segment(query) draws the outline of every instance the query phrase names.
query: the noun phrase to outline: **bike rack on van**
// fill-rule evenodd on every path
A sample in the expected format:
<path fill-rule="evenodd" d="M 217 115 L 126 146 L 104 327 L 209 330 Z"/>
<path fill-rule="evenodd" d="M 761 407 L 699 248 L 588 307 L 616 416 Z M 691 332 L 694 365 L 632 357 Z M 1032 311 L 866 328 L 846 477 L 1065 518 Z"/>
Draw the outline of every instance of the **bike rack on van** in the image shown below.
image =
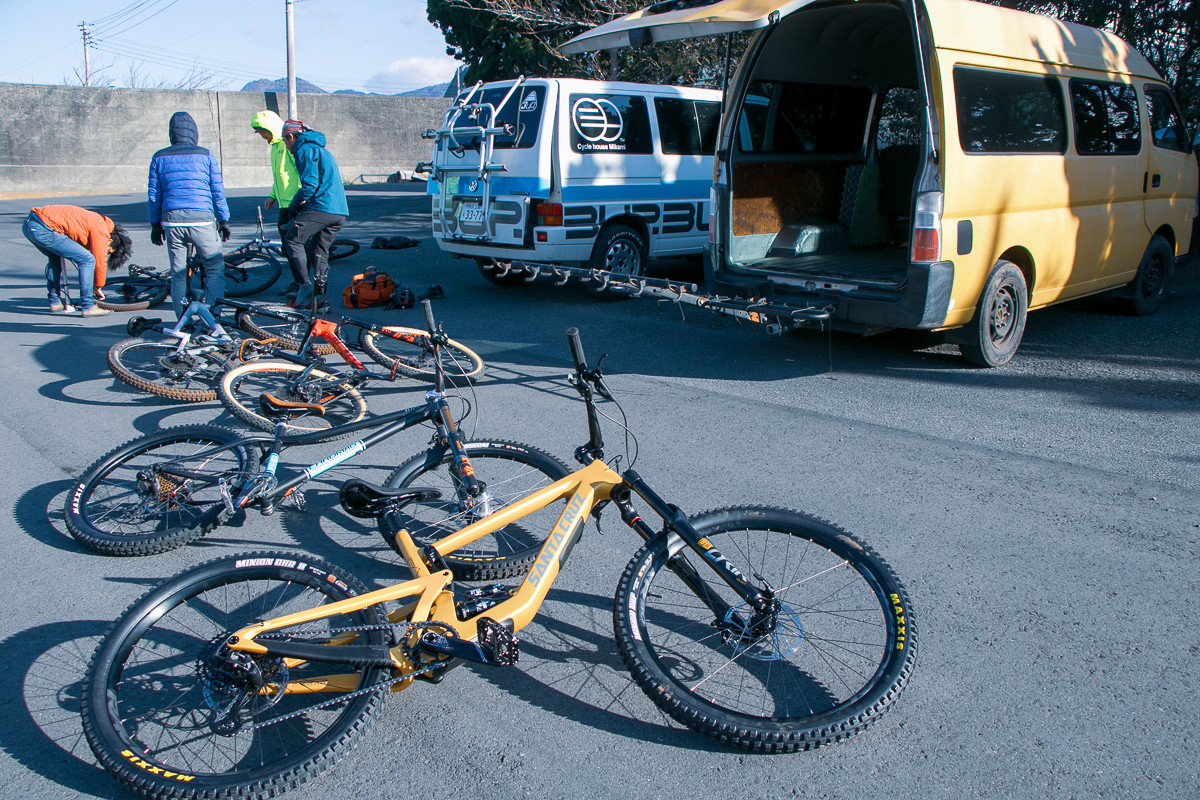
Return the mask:
<path fill-rule="evenodd" d="M 617 292 L 634 297 L 647 296 L 674 303 L 678 306 L 688 305 L 766 326 L 769 333 L 778 333 L 803 327 L 823 327 L 830 318 L 835 305 L 814 303 L 798 305 L 756 298 L 749 299 L 699 293 L 699 285 L 654 278 L 634 277 L 604 270 L 520 261 L 504 262 L 496 261 L 497 277 L 522 274 L 526 281 L 533 281 L 543 277 L 551 279 L 557 285 L 564 285 L 572 279 L 598 284 L 599 289 Z"/>
<path fill-rule="evenodd" d="M 482 234 L 467 236 L 456 230 L 451 235 L 447 207 L 453 199 L 449 191 L 447 177 L 475 175 L 482 184 L 481 207 L 486 219 L 490 203 L 491 186 L 490 177 L 493 172 L 506 171 L 506 165 L 492 163 L 495 134 L 512 134 L 512 125 L 495 126 L 497 116 L 525 81 L 524 75 L 518 77 L 499 104 L 470 102 L 480 92 L 483 82 L 477 82 L 470 91 L 447 110 L 441 128 L 435 131 L 431 129 L 424 132 L 421 138 L 436 140 L 435 155 L 444 142 L 448 152 L 462 158 L 467 148 L 459 143 L 458 136 L 480 136 L 478 165 L 446 166 L 431 162 L 418 163 L 417 172 L 429 171 L 439 183 L 439 217 L 444 237 L 458 240 L 491 241 L 486 224 Z M 456 128 L 455 123 L 464 115 L 480 124 Z"/>

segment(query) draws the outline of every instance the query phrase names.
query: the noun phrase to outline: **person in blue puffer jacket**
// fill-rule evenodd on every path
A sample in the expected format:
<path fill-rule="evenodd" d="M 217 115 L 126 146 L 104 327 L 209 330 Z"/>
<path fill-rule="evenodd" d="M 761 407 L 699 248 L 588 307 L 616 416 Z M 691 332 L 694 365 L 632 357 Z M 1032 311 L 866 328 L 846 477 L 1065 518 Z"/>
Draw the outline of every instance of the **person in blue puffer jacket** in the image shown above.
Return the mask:
<path fill-rule="evenodd" d="M 297 279 L 302 281 L 295 298 L 290 304 L 294 307 L 312 306 L 316 295 L 323 295 L 328 264 L 328 249 L 348 216 L 348 207 L 338 166 L 333 156 L 326 148 L 325 135 L 296 120 L 287 120 L 282 133 L 285 145 L 293 155 L 300 181 L 300 187 L 292 199 L 290 207 L 295 213 L 284 237 L 283 244 L 287 257 L 297 268 Z"/>
<path fill-rule="evenodd" d="M 170 146 L 155 153 L 150 164 L 148 183 L 148 204 L 152 244 L 160 246 L 167 242 L 171 274 L 171 296 L 176 318 L 181 317 L 186 306 L 187 288 L 186 249 L 190 242 L 202 260 L 205 285 L 204 302 L 210 306 L 224 296 L 224 267 L 221 242 L 230 238 L 228 222 L 230 215 L 219 165 L 211 151 L 198 145 L 198 128 L 193 118 L 186 111 L 172 114 L 169 125 Z"/>

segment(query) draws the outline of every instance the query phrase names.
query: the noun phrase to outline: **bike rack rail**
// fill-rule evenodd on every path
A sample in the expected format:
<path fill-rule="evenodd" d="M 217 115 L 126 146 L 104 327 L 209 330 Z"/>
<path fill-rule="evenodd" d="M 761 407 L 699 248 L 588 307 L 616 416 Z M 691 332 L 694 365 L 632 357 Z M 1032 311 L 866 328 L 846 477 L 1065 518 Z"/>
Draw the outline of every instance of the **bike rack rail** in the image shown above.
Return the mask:
<path fill-rule="evenodd" d="M 527 282 L 544 278 L 552 280 L 555 285 L 564 285 L 572 279 L 595 284 L 601 290 L 613 291 L 633 297 L 651 297 L 681 306 L 688 305 L 716 313 L 767 326 L 770 333 L 777 333 L 803 327 L 824 327 L 836 304 L 815 302 L 800 305 L 758 298 L 743 298 L 701 293 L 697 284 L 655 278 L 633 277 L 603 270 L 519 261 L 497 262 L 498 276 L 521 274 Z"/>

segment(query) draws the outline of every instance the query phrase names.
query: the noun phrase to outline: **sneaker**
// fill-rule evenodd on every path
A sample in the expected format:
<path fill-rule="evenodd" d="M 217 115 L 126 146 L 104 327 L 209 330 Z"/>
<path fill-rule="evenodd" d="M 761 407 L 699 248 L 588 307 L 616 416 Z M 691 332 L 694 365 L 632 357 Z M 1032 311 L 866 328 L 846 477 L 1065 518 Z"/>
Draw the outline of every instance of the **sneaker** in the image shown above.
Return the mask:
<path fill-rule="evenodd" d="M 109 309 L 96 306 L 92 307 L 81 311 L 81 317 L 92 317 L 106 315 L 114 312 Z"/>
<path fill-rule="evenodd" d="M 289 297 L 293 297 L 297 294 L 299 287 L 298 283 L 293 282 L 289 286 L 279 293 L 280 296 Z"/>
<path fill-rule="evenodd" d="M 312 306 L 311 299 L 305 302 L 297 302 L 294 298 L 286 304 L 289 308 L 308 311 Z M 329 313 L 331 310 L 331 306 L 326 300 L 322 300 L 317 306 L 316 311 L 319 313 Z"/>
<path fill-rule="evenodd" d="M 64 313 L 65 309 L 64 303 L 59 302 L 55 302 L 50 305 L 49 308 L 50 313 L 56 314 L 60 314 Z"/>

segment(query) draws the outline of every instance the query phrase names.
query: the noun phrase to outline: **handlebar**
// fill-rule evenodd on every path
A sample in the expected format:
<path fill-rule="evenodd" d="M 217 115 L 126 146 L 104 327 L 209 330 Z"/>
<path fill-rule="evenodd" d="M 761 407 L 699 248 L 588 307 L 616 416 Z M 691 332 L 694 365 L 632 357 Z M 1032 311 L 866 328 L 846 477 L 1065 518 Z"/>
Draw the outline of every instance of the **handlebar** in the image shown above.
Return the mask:
<path fill-rule="evenodd" d="M 437 325 L 433 314 L 431 301 L 428 299 L 423 299 L 422 304 L 428 332 L 432 335 L 437 334 Z"/>
<path fill-rule="evenodd" d="M 587 371 L 587 366 L 579 332 L 578 327 L 570 327 L 566 332 L 572 356 L 576 370 L 581 375 Z"/>

